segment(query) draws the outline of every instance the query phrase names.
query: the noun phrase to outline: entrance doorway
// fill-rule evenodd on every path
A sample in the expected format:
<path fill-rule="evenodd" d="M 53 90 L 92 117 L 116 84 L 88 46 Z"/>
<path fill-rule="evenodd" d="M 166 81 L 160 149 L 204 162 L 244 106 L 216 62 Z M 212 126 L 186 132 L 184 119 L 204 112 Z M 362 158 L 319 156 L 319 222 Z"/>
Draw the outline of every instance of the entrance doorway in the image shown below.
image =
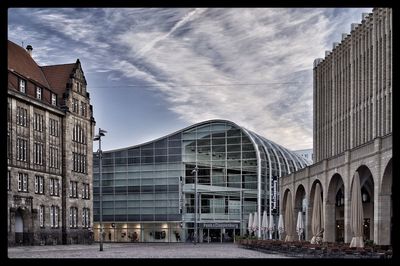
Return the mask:
<path fill-rule="evenodd" d="M 22 244 L 23 242 L 23 219 L 21 214 L 18 210 L 15 214 L 15 243 L 18 244 Z"/>
<path fill-rule="evenodd" d="M 221 242 L 221 229 L 209 229 L 209 238 L 210 242 Z"/>
<path fill-rule="evenodd" d="M 344 241 L 344 221 L 343 219 L 341 220 L 336 220 L 336 237 L 335 241 L 341 243 L 345 242 Z"/>
<path fill-rule="evenodd" d="M 233 242 L 234 236 L 234 229 L 225 229 L 225 233 L 223 233 L 223 236 L 222 241 L 225 242 Z"/>

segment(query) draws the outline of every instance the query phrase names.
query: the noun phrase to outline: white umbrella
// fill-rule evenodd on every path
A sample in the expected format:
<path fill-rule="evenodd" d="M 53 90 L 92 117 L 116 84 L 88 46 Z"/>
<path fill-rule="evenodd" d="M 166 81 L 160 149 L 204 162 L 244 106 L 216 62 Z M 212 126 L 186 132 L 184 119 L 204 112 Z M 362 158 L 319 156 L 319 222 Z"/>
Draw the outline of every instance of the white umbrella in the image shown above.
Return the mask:
<path fill-rule="evenodd" d="M 353 236 L 352 241 L 351 239 L 350 247 L 364 247 L 363 236 L 363 225 L 364 219 L 362 202 L 361 197 L 361 193 L 360 180 L 358 172 L 356 172 L 353 179 L 353 184 L 351 194 L 351 218 L 350 223 Z"/>
<path fill-rule="evenodd" d="M 253 218 L 253 224 L 252 228 L 253 226 L 253 230 L 255 233 L 256 236 L 256 231 L 257 231 L 259 227 L 258 222 L 258 214 L 259 213 L 255 212 Z"/>
<path fill-rule="evenodd" d="M 253 217 L 252 213 L 249 213 L 249 218 L 248 225 L 249 235 L 251 235 L 253 223 Z"/>
<path fill-rule="evenodd" d="M 299 240 L 301 240 L 301 236 L 304 230 L 304 225 L 303 220 L 302 213 L 300 210 L 298 213 L 297 221 L 296 230 L 299 236 Z"/>
<path fill-rule="evenodd" d="M 285 242 L 289 242 L 294 240 L 294 228 L 295 230 L 293 213 L 292 202 L 292 196 L 290 190 L 287 195 L 286 207 L 285 212 L 285 229 L 286 233 Z"/>
<path fill-rule="evenodd" d="M 313 206 L 312 214 L 311 227 L 313 235 L 310 242 L 312 244 L 318 244 L 322 238 L 324 229 L 323 226 L 323 213 L 322 215 L 323 209 L 322 205 L 321 190 L 320 185 L 321 184 L 317 183 L 315 188 Z"/>
<path fill-rule="evenodd" d="M 265 233 L 268 229 L 268 224 L 267 213 L 265 210 L 263 213 L 262 221 L 261 230 L 263 231 L 264 235 Z"/>
<path fill-rule="evenodd" d="M 279 216 L 278 225 L 278 230 L 280 238 L 281 236 L 284 232 L 285 231 L 284 229 L 284 225 L 283 216 L 281 213 Z"/>
<path fill-rule="evenodd" d="M 274 220 L 272 215 L 270 215 L 269 218 L 269 225 L 268 229 L 271 235 L 271 239 L 272 237 L 272 235 L 275 229 L 274 226 L 275 228 Z"/>

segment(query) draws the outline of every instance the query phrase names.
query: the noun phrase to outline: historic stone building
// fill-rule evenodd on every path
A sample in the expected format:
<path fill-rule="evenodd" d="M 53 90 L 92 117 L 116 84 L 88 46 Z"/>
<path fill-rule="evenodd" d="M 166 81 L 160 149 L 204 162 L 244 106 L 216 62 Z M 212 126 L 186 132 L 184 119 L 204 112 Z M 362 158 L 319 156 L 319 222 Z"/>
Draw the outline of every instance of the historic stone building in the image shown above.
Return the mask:
<path fill-rule="evenodd" d="M 8 40 L 7 149 L 8 174 L 7 179 L 8 203 L 8 245 L 23 244 L 55 244 L 86 243 L 92 224 L 92 148 L 93 131 L 95 124 L 89 94 L 86 89 L 86 80 L 79 59 L 75 63 L 49 66 L 39 66 L 32 57 L 32 48 L 29 44 L 25 49 Z"/>
<path fill-rule="evenodd" d="M 332 52 L 326 51 L 324 59 L 315 59 L 314 64 L 314 164 L 281 179 L 281 202 L 283 211 L 290 192 L 295 215 L 301 209 L 304 198 L 308 204 L 303 213 L 306 224 L 306 241 L 311 239 L 311 217 L 315 186 L 320 183 L 322 190 L 324 226 L 324 242 L 343 241 L 348 244 L 352 238 L 350 226 L 350 198 L 354 174 L 359 172 L 364 215 L 364 240 L 372 240 L 378 244 L 391 244 L 392 226 L 392 57 L 392 10 L 388 8 L 374 8 L 372 13 L 362 14 L 361 24 L 351 24 L 351 34 L 342 34 L 342 43 L 334 43 Z"/>

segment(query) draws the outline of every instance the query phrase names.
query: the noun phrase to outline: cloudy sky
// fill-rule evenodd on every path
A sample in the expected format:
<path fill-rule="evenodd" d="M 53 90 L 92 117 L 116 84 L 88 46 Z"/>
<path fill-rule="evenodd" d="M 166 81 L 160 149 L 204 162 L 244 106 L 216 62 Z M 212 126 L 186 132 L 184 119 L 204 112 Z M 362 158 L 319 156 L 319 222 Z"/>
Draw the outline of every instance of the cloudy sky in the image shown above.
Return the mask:
<path fill-rule="evenodd" d="M 349 33 L 351 23 L 361 23 L 361 13 L 371 12 L 373 8 L 247 8 L 83 8 L 75 9 L 46 8 L 34 9 L 10 8 L 8 12 L 8 39 L 25 47 L 30 43 L 33 47 L 33 58 L 41 65 L 72 63 L 80 58 L 87 81 L 96 122 L 96 133 L 99 126 L 109 132 L 102 142 L 102 149 L 107 150 L 135 145 L 166 135 L 195 123 L 210 119 L 228 119 L 292 150 L 312 148 L 312 66 L 314 58 L 323 58 L 326 50 L 332 50 L 332 42 L 340 42 L 342 33 Z"/>

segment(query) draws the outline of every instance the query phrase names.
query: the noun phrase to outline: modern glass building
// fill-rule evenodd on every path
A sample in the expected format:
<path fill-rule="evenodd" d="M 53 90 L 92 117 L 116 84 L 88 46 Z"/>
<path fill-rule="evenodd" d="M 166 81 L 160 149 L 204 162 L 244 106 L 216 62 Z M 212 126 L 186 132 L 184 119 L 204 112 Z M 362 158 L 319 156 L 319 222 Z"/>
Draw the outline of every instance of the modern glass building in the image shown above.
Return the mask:
<path fill-rule="evenodd" d="M 230 121 L 222 120 L 212 120 L 196 124 L 164 137 L 139 145 L 111 151 L 103 151 L 102 170 L 102 189 L 103 223 L 105 231 L 104 241 L 127 242 L 180 242 L 193 240 L 195 224 L 195 190 L 198 194 L 197 217 L 198 236 L 200 242 L 213 242 L 232 241 L 234 236 L 246 234 L 249 213 L 266 211 L 276 219 L 276 225 L 279 205 L 279 177 L 305 167 L 312 163 L 304 158 L 273 142 Z M 95 239 L 99 240 L 99 187 L 99 161 L 97 153 L 94 153 L 94 225 Z M 195 171 L 197 165 L 197 184 Z M 259 224 L 262 218 L 258 214 Z"/>

